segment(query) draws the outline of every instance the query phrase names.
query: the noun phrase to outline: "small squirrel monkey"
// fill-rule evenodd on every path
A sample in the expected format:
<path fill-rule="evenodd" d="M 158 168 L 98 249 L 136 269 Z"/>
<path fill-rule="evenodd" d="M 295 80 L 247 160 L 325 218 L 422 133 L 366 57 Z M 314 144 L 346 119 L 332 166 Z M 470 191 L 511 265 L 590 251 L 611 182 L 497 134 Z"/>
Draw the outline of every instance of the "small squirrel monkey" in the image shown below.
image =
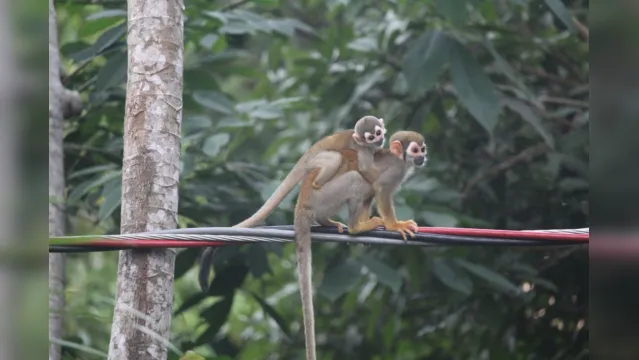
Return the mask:
<path fill-rule="evenodd" d="M 374 156 L 374 164 L 380 171 L 372 183 L 357 171 L 347 171 L 336 176 L 317 191 L 312 185 L 314 169 L 306 176 L 302 182 L 295 211 L 294 226 L 296 237 L 296 251 L 298 275 L 298 281 L 302 303 L 306 350 L 306 360 L 316 360 L 313 301 L 312 296 L 312 282 L 311 225 L 314 220 L 325 226 L 337 226 L 342 233 L 341 224 L 330 220 L 344 205 L 348 205 L 349 217 L 349 233 L 354 234 L 372 230 L 383 224 L 390 230 L 399 231 L 406 242 L 405 231 L 412 237 L 418 225 L 413 221 L 397 221 L 395 214 L 392 197 L 401 184 L 413 171 L 415 167 L 423 167 L 427 161 L 427 151 L 424 139 L 420 134 L 410 131 L 399 131 L 390 138 L 390 149 L 379 149 Z M 370 217 L 371 204 L 374 198 L 376 202 L 378 211 L 381 217 Z"/>
<path fill-rule="evenodd" d="M 269 215 L 281 202 L 284 198 L 305 176 L 312 169 L 311 186 L 315 189 L 319 189 L 329 180 L 335 176 L 342 167 L 344 161 L 350 164 L 355 164 L 365 178 L 371 180 L 376 177 L 376 170 L 373 164 L 374 151 L 382 148 L 384 144 L 386 131 L 383 120 L 372 116 L 364 116 L 356 122 L 354 129 L 345 130 L 326 137 L 315 143 L 300 159 L 271 196 L 260 209 L 249 218 L 233 227 L 253 227 Z"/>

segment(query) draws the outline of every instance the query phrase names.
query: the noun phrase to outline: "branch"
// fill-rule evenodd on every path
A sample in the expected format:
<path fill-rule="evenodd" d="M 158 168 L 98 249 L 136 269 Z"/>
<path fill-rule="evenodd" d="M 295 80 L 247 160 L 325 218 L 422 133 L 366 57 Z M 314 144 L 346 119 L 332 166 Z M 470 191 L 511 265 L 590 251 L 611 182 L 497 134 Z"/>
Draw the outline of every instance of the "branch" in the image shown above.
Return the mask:
<path fill-rule="evenodd" d="M 250 0 L 240 0 L 223 6 L 218 10 L 222 11 L 229 11 L 235 9 L 244 5 L 250 2 Z"/>
<path fill-rule="evenodd" d="M 536 68 L 528 66 L 522 66 L 520 70 L 552 81 L 561 84 L 571 86 L 578 86 L 582 83 L 572 80 L 563 78 L 557 75 L 548 73 L 541 69 Z"/>
<path fill-rule="evenodd" d="M 558 104 L 568 105 L 585 108 L 585 109 L 589 109 L 589 103 L 583 101 L 566 98 L 553 97 L 549 96 L 541 96 L 539 100 L 545 103 L 549 103 Z"/>
<path fill-rule="evenodd" d="M 529 147 L 517 154 L 494 166 L 485 171 L 481 171 L 474 175 L 468 182 L 463 191 L 462 197 L 466 198 L 470 193 L 481 181 L 495 176 L 509 169 L 522 162 L 528 162 L 532 160 L 536 157 L 543 154 L 549 150 L 549 147 L 544 143 L 539 143 L 539 144 Z"/>

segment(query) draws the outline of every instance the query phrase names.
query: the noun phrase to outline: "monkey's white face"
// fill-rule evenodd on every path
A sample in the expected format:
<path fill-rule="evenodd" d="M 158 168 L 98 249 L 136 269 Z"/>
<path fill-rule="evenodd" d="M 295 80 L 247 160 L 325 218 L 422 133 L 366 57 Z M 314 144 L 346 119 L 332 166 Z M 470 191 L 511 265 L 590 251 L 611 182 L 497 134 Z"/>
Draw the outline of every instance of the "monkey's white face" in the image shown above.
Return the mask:
<path fill-rule="evenodd" d="M 383 147 L 385 140 L 385 136 L 387 131 L 384 126 L 383 122 L 379 125 L 375 125 L 374 131 L 370 132 L 366 131 L 363 135 L 364 135 L 364 141 L 368 144 L 378 147 Z"/>
<path fill-rule="evenodd" d="M 410 164 L 416 167 L 422 167 L 426 164 L 427 160 L 427 148 L 425 143 L 418 144 L 417 142 L 412 141 L 407 147 L 405 152 L 406 156 L 406 161 Z"/>

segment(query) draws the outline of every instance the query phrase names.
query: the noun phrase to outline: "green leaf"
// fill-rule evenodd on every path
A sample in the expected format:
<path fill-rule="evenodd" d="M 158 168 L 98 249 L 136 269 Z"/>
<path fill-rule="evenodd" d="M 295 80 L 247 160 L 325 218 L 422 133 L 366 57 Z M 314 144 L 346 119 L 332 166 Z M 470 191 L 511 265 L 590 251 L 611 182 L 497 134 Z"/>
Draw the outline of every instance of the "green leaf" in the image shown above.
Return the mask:
<path fill-rule="evenodd" d="M 288 327 L 288 323 L 284 319 L 272 306 L 267 303 L 265 299 L 262 298 L 256 294 L 252 292 L 250 292 L 254 298 L 260 305 L 264 311 L 266 313 L 276 322 L 284 334 L 286 334 L 290 339 L 291 335 Z"/>
<path fill-rule="evenodd" d="M 546 288 L 547 289 L 553 292 L 558 293 L 559 291 L 558 287 L 555 284 L 548 280 L 540 278 L 532 278 L 534 279 L 530 279 L 530 282 L 540 287 Z"/>
<path fill-rule="evenodd" d="M 107 63 L 102 67 L 98 73 L 95 85 L 95 90 L 99 92 L 107 90 L 112 87 L 126 83 L 127 73 L 127 54 L 125 50 L 121 52 L 118 52 L 108 58 Z"/>
<path fill-rule="evenodd" d="M 182 130 L 185 134 L 189 134 L 196 131 L 207 129 L 212 127 L 212 120 L 208 116 L 204 115 L 188 115 L 184 117 L 183 122 Z"/>
<path fill-rule="evenodd" d="M 115 164 L 110 163 L 110 164 L 91 166 L 78 171 L 73 172 L 69 175 L 67 179 L 70 180 L 75 178 L 93 174 L 96 173 L 110 170 L 114 170 L 118 168 L 119 167 Z"/>
<path fill-rule="evenodd" d="M 98 214 L 98 220 L 101 222 L 107 218 L 120 206 L 121 202 L 122 187 L 120 182 L 116 187 L 110 190 L 105 194 L 103 191 L 104 200 L 101 205 Z"/>
<path fill-rule="evenodd" d="M 234 109 L 233 103 L 223 94 L 215 91 L 208 91 L 200 90 L 194 92 L 193 99 L 199 104 L 207 108 L 218 112 L 224 114 L 229 115 L 233 113 Z"/>
<path fill-rule="evenodd" d="M 361 37 L 363 38 L 358 38 L 354 40 L 347 44 L 347 48 L 359 52 L 365 53 L 379 51 L 378 47 L 377 40 L 371 37 Z"/>
<path fill-rule="evenodd" d="M 209 156 L 214 157 L 218 155 L 222 147 L 229 143 L 230 135 L 226 133 L 218 133 L 207 138 L 204 143 L 203 148 L 203 152 Z"/>
<path fill-rule="evenodd" d="M 194 344 L 196 346 L 202 345 L 211 341 L 221 328 L 227 321 L 234 299 L 233 295 L 229 295 L 222 300 L 216 303 L 206 310 L 202 312 L 200 316 L 206 320 L 210 327 L 202 333 L 196 340 Z"/>
<path fill-rule="evenodd" d="M 570 32 L 574 33 L 575 29 L 575 26 L 572 19 L 572 15 L 561 0 L 544 0 L 548 6 L 557 17 L 564 23 Z"/>
<path fill-rule="evenodd" d="M 560 189 L 567 192 L 580 190 L 584 190 L 589 188 L 589 182 L 584 179 L 572 177 L 573 178 L 565 178 L 560 181 L 559 186 Z"/>
<path fill-rule="evenodd" d="M 517 294 L 521 293 L 521 289 L 515 285 L 505 277 L 498 273 L 479 264 L 474 264 L 462 259 L 455 259 L 455 262 L 459 265 L 463 267 L 478 277 L 484 279 L 497 288 L 507 292 Z"/>
<path fill-rule="evenodd" d="M 210 296 L 214 296 L 227 295 L 234 292 L 238 288 L 241 286 L 248 273 L 248 267 L 244 265 L 231 265 L 216 273 L 213 281 L 210 285 L 207 293 Z"/>
<path fill-rule="evenodd" d="M 436 0 L 435 2 L 437 10 L 449 20 L 450 20 L 453 25 L 460 27 L 465 23 L 467 16 L 467 11 L 466 6 L 467 0 Z"/>
<path fill-rule="evenodd" d="M 405 55 L 403 61 L 403 73 L 406 79 L 410 91 L 414 93 L 419 93 L 429 90 L 435 83 L 445 63 L 448 59 L 448 49 L 451 43 L 451 39 L 443 32 L 438 30 L 434 30 L 425 33 L 418 38 L 412 45 Z"/>
<path fill-rule="evenodd" d="M 482 68 L 464 46 L 458 43 L 456 43 L 450 47 L 451 65 L 451 77 L 459 99 L 478 122 L 487 130 L 489 134 L 492 134 L 497 123 L 500 109 L 495 87 L 491 80 L 485 73 Z"/>
<path fill-rule="evenodd" d="M 177 279 L 181 277 L 193 267 L 193 264 L 197 262 L 199 257 L 200 257 L 201 249 L 197 248 L 190 248 L 179 252 L 176 257 L 174 269 L 174 278 Z"/>
<path fill-rule="evenodd" d="M 443 227 L 456 227 L 459 221 L 453 216 L 449 214 L 445 213 L 429 211 L 424 211 L 420 213 L 422 217 L 426 220 L 428 224 L 432 226 Z"/>
<path fill-rule="evenodd" d="M 77 186 L 69 195 L 67 202 L 70 203 L 74 203 L 82 197 L 87 194 L 93 189 L 121 175 L 121 171 L 110 171 L 95 178 L 84 182 Z"/>
<path fill-rule="evenodd" d="M 94 44 L 83 50 L 69 56 L 77 62 L 83 62 L 89 60 L 98 55 L 99 55 L 106 49 L 115 43 L 123 37 L 127 30 L 127 23 L 122 23 L 107 30 L 98 38 Z"/>
<path fill-rule="evenodd" d="M 264 274 L 271 272 L 266 251 L 262 244 L 249 244 L 248 247 L 248 252 L 247 257 L 249 269 L 251 273 L 254 278 L 260 278 Z"/>
<path fill-rule="evenodd" d="M 98 33 L 105 31 L 105 29 L 109 28 L 126 21 L 126 13 L 124 17 L 120 16 L 103 17 L 95 18 L 95 20 L 85 22 L 79 30 L 78 33 L 79 37 L 83 38 L 86 37 L 91 37 Z"/>
<path fill-rule="evenodd" d="M 366 267 L 367 267 L 370 272 L 374 274 L 379 282 L 389 287 L 395 293 L 397 293 L 401 287 L 402 283 L 402 278 L 398 271 L 392 268 L 379 260 L 368 254 L 363 254 L 360 258 L 361 263 Z"/>
<path fill-rule="evenodd" d="M 176 316 L 197 305 L 202 301 L 210 296 L 209 295 L 209 294 L 201 292 L 198 292 L 193 295 L 183 302 L 183 303 L 174 313 Z"/>
<path fill-rule="evenodd" d="M 552 149 L 554 149 L 554 140 L 551 134 L 547 131 L 542 122 L 541 118 L 526 104 L 518 100 L 510 98 L 503 98 L 502 100 L 503 104 L 519 114 L 522 118 L 532 126 L 543 139 L 546 144 Z"/>
<path fill-rule="evenodd" d="M 435 258 L 433 261 L 433 272 L 442 283 L 448 287 L 465 295 L 470 296 L 473 290 L 473 284 L 470 278 L 465 273 L 457 271 L 449 265 L 447 260 L 442 258 Z"/>
<path fill-rule="evenodd" d="M 353 289 L 355 285 L 360 278 L 361 264 L 360 264 L 352 259 L 347 259 L 346 261 L 334 267 L 328 269 L 324 276 L 322 283 L 318 289 L 318 293 L 326 297 L 331 301 L 335 301 L 339 297 Z"/>
<path fill-rule="evenodd" d="M 122 18 L 127 16 L 127 12 L 126 9 L 109 9 L 94 13 L 93 13 L 87 16 L 86 19 L 88 21 L 93 21 L 99 19 L 114 17 Z"/>

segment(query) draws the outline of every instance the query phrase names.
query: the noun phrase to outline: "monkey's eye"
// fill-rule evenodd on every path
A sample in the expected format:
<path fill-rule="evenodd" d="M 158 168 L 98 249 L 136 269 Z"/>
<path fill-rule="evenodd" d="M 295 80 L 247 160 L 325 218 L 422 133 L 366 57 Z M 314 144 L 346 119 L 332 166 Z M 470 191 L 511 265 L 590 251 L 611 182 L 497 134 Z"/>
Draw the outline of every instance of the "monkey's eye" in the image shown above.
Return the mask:
<path fill-rule="evenodd" d="M 369 135 L 368 138 L 371 142 L 372 141 L 375 139 L 375 136 L 373 135 Z"/>
<path fill-rule="evenodd" d="M 378 129 L 375 134 L 376 136 L 380 136 L 381 134 L 381 130 Z"/>
<path fill-rule="evenodd" d="M 426 148 L 427 147 L 423 146 L 422 145 L 421 152 L 425 153 L 426 152 Z"/>
<path fill-rule="evenodd" d="M 413 147 L 411 151 L 414 153 L 420 152 L 419 151 L 419 149 L 415 147 Z"/>

